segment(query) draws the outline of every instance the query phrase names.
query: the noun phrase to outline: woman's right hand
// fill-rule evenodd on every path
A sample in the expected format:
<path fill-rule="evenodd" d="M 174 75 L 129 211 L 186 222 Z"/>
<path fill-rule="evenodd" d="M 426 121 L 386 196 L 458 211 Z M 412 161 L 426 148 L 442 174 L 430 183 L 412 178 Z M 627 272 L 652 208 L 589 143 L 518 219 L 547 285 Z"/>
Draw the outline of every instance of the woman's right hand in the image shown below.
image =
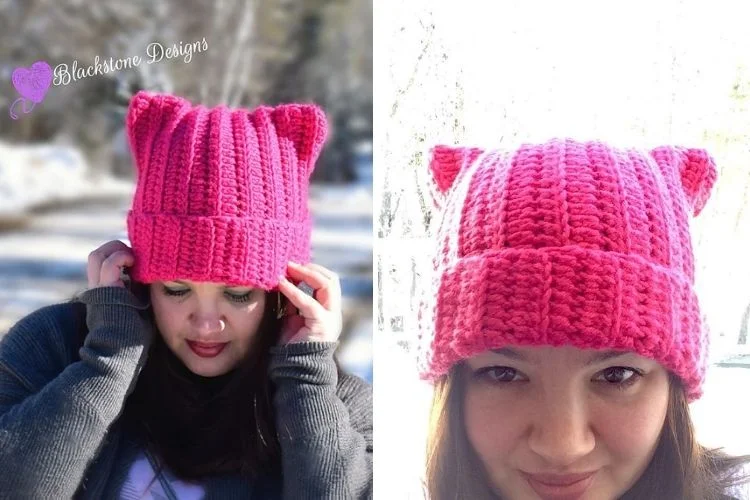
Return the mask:
<path fill-rule="evenodd" d="M 90 253 L 88 257 L 87 273 L 88 277 L 88 288 L 113 286 L 126 287 L 125 283 L 121 280 L 121 270 L 125 267 L 132 267 L 134 264 L 134 255 L 129 247 L 124 243 L 118 240 L 112 240 L 102 245 Z"/>

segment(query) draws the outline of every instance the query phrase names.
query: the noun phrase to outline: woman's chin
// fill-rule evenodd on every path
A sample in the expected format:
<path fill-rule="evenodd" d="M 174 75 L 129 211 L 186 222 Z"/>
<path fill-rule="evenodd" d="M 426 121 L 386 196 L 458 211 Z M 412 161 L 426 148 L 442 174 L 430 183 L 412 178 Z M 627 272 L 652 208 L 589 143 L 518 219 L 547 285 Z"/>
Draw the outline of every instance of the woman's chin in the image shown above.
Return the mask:
<path fill-rule="evenodd" d="M 189 370 L 196 375 L 204 377 L 217 377 L 230 372 L 233 367 L 228 357 L 224 355 L 220 355 L 214 358 L 203 358 L 188 350 L 183 357 L 182 361 Z"/>
<path fill-rule="evenodd" d="M 191 372 L 196 375 L 209 378 L 210 377 L 218 377 L 227 373 L 231 370 L 227 367 L 214 367 L 192 366 L 188 366 Z"/>

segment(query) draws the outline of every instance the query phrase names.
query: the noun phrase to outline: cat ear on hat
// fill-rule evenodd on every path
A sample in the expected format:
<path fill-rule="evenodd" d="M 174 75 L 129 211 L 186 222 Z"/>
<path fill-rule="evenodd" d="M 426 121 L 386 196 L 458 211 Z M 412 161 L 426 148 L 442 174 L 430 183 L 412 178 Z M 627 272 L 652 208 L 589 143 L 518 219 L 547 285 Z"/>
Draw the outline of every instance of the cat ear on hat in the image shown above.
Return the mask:
<path fill-rule="evenodd" d="M 297 154 L 298 161 L 307 168 L 307 175 L 310 175 L 326 141 L 328 130 L 326 115 L 318 106 L 311 104 L 286 104 L 275 107 L 271 113 L 278 137 L 285 137 L 291 141 Z"/>
<path fill-rule="evenodd" d="M 188 102 L 177 96 L 146 91 L 139 91 L 130 100 L 126 116 L 126 127 L 131 149 L 135 159 L 136 167 L 147 164 L 149 155 L 152 150 L 152 144 L 155 137 L 161 129 L 162 124 L 166 122 L 165 118 L 172 116 L 179 107 L 190 106 Z"/>
<path fill-rule="evenodd" d="M 689 148 L 670 146 L 661 146 L 651 150 L 650 154 L 661 167 L 668 166 L 678 169 L 679 176 L 682 188 L 693 211 L 693 215 L 697 216 L 703 209 L 708 200 L 713 186 L 717 178 L 717 169 L 713 159 L 706 150 L 698 148 Z"/>
<path fill-rule="evenodd" d="M 461 170 L 467 165 L 471 164 L 482 152 L 481 148 L 464 147 L 441 145 L 436 145 L 431 149 L 430 154 L 429 169 L 433 180 L 439 192 L 443 194 L 450 190 Z"/>

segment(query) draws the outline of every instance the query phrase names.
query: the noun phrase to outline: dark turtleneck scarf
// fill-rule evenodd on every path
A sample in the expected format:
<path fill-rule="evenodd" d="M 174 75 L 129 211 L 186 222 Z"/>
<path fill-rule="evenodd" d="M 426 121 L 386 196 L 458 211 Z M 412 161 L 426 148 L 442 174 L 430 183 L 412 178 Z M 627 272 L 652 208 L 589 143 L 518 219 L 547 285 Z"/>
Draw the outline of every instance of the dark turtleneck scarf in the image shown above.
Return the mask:
<path fill-rule="evenodd" d="M 198 475 L 214 475 L 217 470 L 228 473 L 242 472 L 242 453 L 249 446 L 261 446 L 265 443 L 256 443 L 258 420 L 256 398 L 265 397 L 266 391 L 251 382 L 259 379 L 253 365 L 263 364 L 259 356 L 251 356 L 239 367 L 221 376 L 207 377 L 195 374 L 171 351 L 159 334 L 156 334 L 149 358 L 126 405 L 126 427 L 147 444 L 152 453 L 162 459 L 162 463 L 179 476 L 187 476 L 186 470 L 198 471 Z M 269 422 L 272 416 L 266 415 L 265 421 Z M 275 454 L 272 446 L 270 456 Z"/>

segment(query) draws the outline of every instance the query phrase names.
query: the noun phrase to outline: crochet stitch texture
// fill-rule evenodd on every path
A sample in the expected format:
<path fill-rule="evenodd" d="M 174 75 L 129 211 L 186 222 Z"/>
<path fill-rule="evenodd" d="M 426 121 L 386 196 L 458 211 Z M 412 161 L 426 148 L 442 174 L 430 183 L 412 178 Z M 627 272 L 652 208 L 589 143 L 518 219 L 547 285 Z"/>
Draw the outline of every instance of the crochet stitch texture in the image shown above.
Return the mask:
<path fill-rule="evenodd" d="M 657 361 L 683 379 L 690 401 L 700 397 L 707 361 L 708 336 L 694 291 L 694 262 L 689 230 L 689 218 L 698 215 L 705 205 L 717 175 L 714 162 L 705 150 L 665 146 L 646 152 L 633 149 L 618 149 L 601 142 L 578 142 L 571 139 L 555 139 L 543 144 L 525 144 L 514 152 L 484 151 L 478 148 L 435 146 L 429 167 L 443 202 L 434 267 L 434 279 L 420 310 L 419 370 L 424 379 L 435 380 L 464 358 L 508 345 L 570 345 L 583 349 L 629 350 Z"/>
<path fill-rule="evenodd" d="M 136 259 L 132 274 L 135 279 L 145 283 L 178 279 L 219 282 L 235 285 L 248 285 L 268 290 L 275 288 L 289 260 L 304 263 L 310 260 L 311 219 L 307 205 L 309 178 L 326 139 L 327 127 L 324 113 L 314 105 L 288 104 L 275 107 L 262 106 L 252 110 L 197 106 L 178 96 L 141 91 L 131 99 L 126 119 L 127 131 L 137 170 L 137 184 L 132 206 L 127 217 L 128 233 Z"/>

